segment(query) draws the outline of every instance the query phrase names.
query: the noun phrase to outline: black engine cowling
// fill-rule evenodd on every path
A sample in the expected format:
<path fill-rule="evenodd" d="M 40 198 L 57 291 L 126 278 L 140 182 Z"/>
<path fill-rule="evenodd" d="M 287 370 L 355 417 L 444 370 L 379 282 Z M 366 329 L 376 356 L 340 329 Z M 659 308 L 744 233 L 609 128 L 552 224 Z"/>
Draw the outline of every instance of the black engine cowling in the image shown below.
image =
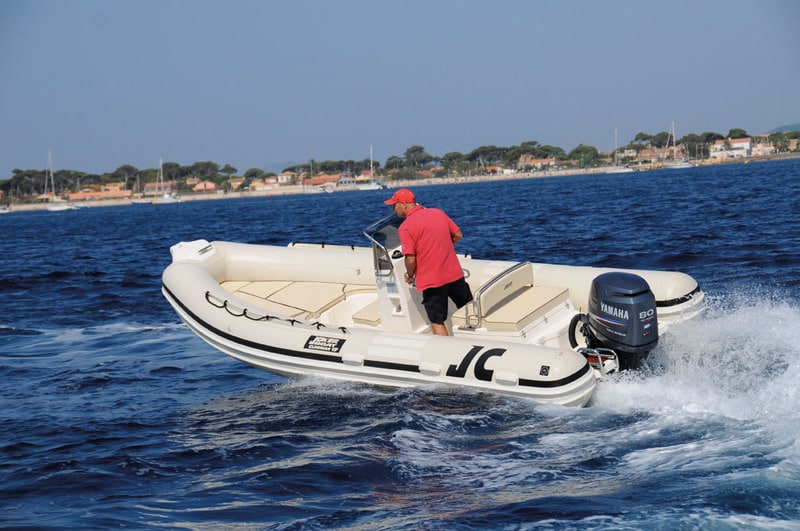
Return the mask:
<path fill-rule="evenodd" d="M 631 273 L 611 272 L 599 275 L 592 282 L 588 306 L 588 314 L 578 317 L 582 323 L 581 329 L 586 339 L 587 346 L 591 348 L 606 348 L 614 350 L 618 356 L 621 369 L 635 368 L 643 361 L 658 342 L 658 327 L 655 297 L 644 279 Z M 574 324 L 571 328 L 571 342 L 577 343 L 574 339 Z"/>

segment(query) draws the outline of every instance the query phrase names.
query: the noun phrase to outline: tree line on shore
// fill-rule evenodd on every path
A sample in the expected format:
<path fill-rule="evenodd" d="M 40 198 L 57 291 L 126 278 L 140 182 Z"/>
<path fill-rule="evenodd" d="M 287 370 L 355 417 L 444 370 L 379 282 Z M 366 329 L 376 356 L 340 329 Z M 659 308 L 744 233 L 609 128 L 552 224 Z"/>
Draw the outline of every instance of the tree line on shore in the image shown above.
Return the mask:
<path fill-rule="evenodd" d="M 478 174 L 490 166 L 516 167 L 521 157 L 526 156 L 535 159 L 552 159 L 574 163 L 579 162 L 582 166 L 589 167 L 609 162 L 614 153 L 602 153 L 594 147 L 581 144 L 569 152 L 557 146 L 543 145 L 536 141 L 526 141 L 517 146 L 501 147 L 491 145 L 478 147 L 468 153 L 450 152 L 440 156 L 431 155 L 420 145 L 410 146 L 402 156 L 392 155 L 383 164 L 369 159 L 357 160 L 344 160 L 310 161 L 284 168 L 282 172 L 290 172 L 302 177 L 321 174 L 349 173 L 355 175 L 371 169 L 379 176 L 403 179 L 413 178 L 418 170 L 436 168 L 439 176 Z M 157 181 L 158 168 L 139 169 L 131 165 L 122 165 L 112 172 L 97 174 L 65 169 L 53 171 L 53 178 L 57 194 L 78 191 L 82 188 L 124 182 L 126 189 L 140 191 L 146 183 Z M 187 190 L 186 180 L 191 177 L 211 181 L 224 188 L 231 177 L 240 171 L 229 164 L 222 166 L 210 160 L 185 166 L 172 162 L 163 163 L 162 169 L 165 180 L 176 182 L 178 191 Z M 11 178 L 0 182 L 0 188 L 6 198 L 29 198 L 45 192 L 47 170 L 28 170 L 14 169 Z M 691 133 L 673 142 L 698 159 L 708 158 L 711 146 L 718 140 L 744 138 L 749 136 L 744 129 L 730 129 L 727 137 L 715 132 Z M 673 141 L 670 132 L 665 131 L 652 135 L 640 132 L 627 144 L 616 149 L 620 152 L 641 151 L 646 148 L 665 148 Z M 778 152 L 789 151 L 790 140 L 800 138 L 800 130 L 769 134 L 768 139 Z M 251 167 L 240 175 L 247 181 L 275 176 L 275 173 Z"/>

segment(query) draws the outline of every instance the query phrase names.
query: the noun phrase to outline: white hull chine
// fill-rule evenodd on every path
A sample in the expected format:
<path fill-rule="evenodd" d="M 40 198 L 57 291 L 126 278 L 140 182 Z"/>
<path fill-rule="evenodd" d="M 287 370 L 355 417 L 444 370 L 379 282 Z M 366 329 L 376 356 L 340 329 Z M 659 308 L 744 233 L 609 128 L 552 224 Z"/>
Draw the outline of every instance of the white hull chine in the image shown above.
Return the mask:
<path fill-rule="evenodd" d="M 162 292 L 178 314 L 198 336 L 222 352 L 251 365 L 285 376 L 313 375 L 385 386 L 455 385 L 485 391 L 529 397 L 541 402 L 574 405 L 587 405 L 604 370 L 617 367 L 613 355 L 607 364 L 586 362 L 592 352 L 606 346 L 591 344 L 591 336 L 577 340 L 574 323 L 586 309 L 594 279 L 612 269 L 459 258 L 476 300 L 455 311 L 446 323 L 451 336 L 434 336 L 420 303 L 420 293 L 402 281 L 403 260 L 389 230 L 372 240 L 373 248 L 298 244 L 282 247 L 199 240 L 172 246 L 173 262 L 164 270 Z M 702 312 L 703 295 L 694 279 L 682 273 L 635 270 L 648 283 L 656 298 L 650 313 L 658 313 L 660 331 Z"/>

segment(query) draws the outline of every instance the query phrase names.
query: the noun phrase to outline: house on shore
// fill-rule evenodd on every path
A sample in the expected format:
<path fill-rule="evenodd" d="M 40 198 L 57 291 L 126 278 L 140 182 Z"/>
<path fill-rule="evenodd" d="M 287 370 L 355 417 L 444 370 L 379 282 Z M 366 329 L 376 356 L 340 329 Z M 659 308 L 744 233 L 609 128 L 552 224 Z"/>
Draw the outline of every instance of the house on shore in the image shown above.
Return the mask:
<path fill-rule="evenodd" d="M 552 157 L 548 158 L 536 158 L 533 156 L 528 154 L 524 154 L 520 156 L 517 164 L 517 168 L 523 171 L 531 169 L 539 170 L 546 169 L 556 165 L 556 159 Z"/>
<path fill-rule="evenodd" d="M 750 137 L 744 138 L 717 140 L 711 148 L 710 157 L 712 160 L 733 158 L 743 158 L 752 156 L 752 141 Z"/>
<path fill-rule="evenodd" d="M 177 184 L 176 181 L 164 181 L 163 183 L 153 182 L 145 183 L 143 190 L 143 196 L 153 196 L 165 194 L 170 194 L 176 191 Z"/>
<path fill-rule="evenodd" d="M 205 180 L 200 182 L 199 182 L 193 186 L 192 191 L 195 192 L 205 193 L 218 192 L 219 188 L 216 183 L 211 181 Z"/>
<path fill-rule="evenodd" d="M 68 201 L 80 201 L 109 200 L 121 200 L 130 199 L 133 194 L 132 190 L 127 189 L 124 181 L 119 183 L 109 183 L 102 186 L 96 186 L 84 188 L 80 191 L 67 194 Z"/>

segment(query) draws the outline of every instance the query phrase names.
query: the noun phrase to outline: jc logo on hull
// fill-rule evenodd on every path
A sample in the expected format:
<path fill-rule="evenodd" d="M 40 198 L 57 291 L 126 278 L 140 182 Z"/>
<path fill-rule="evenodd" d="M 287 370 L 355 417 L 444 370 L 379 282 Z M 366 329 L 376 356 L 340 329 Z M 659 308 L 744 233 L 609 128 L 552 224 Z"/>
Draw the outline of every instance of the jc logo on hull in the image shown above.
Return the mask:
<path fill-rule="evenodd" d="M 485 348 L 482 346 L 474 346 L 462 359 L 458 365 L 450 365 L 446 373 L 447 376 L 462 378 L 466 376 L 467 371 L 473 360 L 478 355 L 478 359 L 473 369 L 476 380 L 485 381 L 491 381 L 493 376 L 493 371 L 485 368 L 485 364 L 491 357 L 498 356 L 502 356 L 506 351 L 506 349 L 498 348 L 493 348 L 486 350 L 482 353 L 480 352 Z"/>

